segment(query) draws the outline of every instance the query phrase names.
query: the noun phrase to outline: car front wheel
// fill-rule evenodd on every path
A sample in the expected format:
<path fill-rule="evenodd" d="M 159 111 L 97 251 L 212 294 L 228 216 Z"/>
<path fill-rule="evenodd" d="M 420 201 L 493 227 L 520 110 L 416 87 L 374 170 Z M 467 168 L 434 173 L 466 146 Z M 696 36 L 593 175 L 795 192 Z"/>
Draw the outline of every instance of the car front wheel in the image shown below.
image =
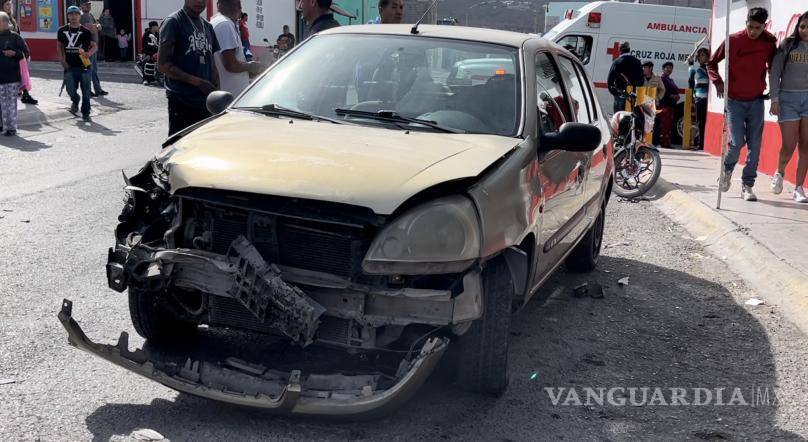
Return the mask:
<path fill-rule="evenodd" d="M 474 322 L 466 333 L 459 338 L 458 379 L 460 386 L 467 391 L 498 396 L 506 390 L 508 382 L 508 342 L 510 331 L 511 310 L 514 288 L 510 273 L 504 259 L 495 259 L 488 264 L 483 272 L 483 316 Z"/>
<path fill-rule="evenodd" d="M 604 205 L 593 224 L 583 238 L 566 259 L 566 265 L 568 270 L 575 273 L 583 273 L 593 271 L 597 266 L 602 246 L 605 223 L 606 209 Z"/>

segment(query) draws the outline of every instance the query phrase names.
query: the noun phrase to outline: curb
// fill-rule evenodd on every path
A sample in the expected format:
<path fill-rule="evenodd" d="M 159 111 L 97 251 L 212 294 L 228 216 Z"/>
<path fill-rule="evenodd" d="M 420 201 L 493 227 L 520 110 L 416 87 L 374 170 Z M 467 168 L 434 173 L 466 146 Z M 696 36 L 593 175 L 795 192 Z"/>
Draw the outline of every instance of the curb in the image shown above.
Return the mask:
<path fill-rule="evenodd" d="M 742 279 L 748 283 L 768 304 L 780 307 L 786 317 L 806 334 L 808 334 L 808 276 L 793 267 L 777 256 L 767 247 L 744 232 L 743 227 L 735 223 L 664 179 L 660 179 L 656 186 L 665 194 L 653 203 L 669 218 L 682 226 L 695 238 L 705 239 L 701 242 L 707 250 L 724 262 Z"/>

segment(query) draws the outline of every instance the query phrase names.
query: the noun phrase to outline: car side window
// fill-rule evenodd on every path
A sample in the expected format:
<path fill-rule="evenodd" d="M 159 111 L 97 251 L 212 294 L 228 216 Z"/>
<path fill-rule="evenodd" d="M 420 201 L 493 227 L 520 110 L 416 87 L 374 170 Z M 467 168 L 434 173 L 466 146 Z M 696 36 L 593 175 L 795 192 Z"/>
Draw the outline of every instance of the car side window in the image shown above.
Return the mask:
<path fill-rule="evenodd" d="M 593 84 L 589 80 L 585 72 L 581 66 L 575 65 L 576 71 L 581 82 L 585 87 L 587 102 L 588 106 L 589 104 L 590 114 L 593 122 L 597 121 L 599 117 L 598 112 L 598 106 L 594 96 Z"/>
<path fill-rule="evenodd" d="M 591 58 L 591 53 L 593 45 L 593 39 L 591 36 L 581 35 L 568 35 L 558 41 L 558 44 L 573 53 L 584 65 L 588 64 Z"/>
<path fill-rule="evenodd" d="M 587 91 L 581 82 L 577 74 L 573 63 L 570 59 L 563 57 L 559 57 L 558 59 L 562 77 L 569 93 L 576 121 L 583 123 L 591 123 L 594 119 L 591 117 L 586 95 Z"/>
<path fill-rule="evenodd" d="M 572 116 L 565 93 L 560 73 L 553 59 L 547 53 L 541 52 L 536 54 L 535 64 L 536 66 L 537 98 L 539 125 L 542 133 L 550 133 L 559 131 L 562 125 L 569 121 L 573 121 Z"/>

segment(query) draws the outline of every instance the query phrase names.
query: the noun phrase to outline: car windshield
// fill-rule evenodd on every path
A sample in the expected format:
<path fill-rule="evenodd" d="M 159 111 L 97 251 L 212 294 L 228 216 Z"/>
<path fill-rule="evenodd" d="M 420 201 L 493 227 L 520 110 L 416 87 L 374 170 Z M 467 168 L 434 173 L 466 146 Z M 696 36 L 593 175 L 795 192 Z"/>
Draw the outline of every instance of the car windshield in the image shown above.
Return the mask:
<path fill-rule="evenodd" d="M 354 35 L 319 35 L 290 54 L 250 88 L 232 107 L 239 109 L 261 110 L 273 106 L 342 121 L 400 129 L 492 134 L 510 136 L 516 135 L 521 118 L 521 92 L 518 49 L 491 44 L 414 36 Z M 431 124 L 418 124 L 417 119 Z"/>

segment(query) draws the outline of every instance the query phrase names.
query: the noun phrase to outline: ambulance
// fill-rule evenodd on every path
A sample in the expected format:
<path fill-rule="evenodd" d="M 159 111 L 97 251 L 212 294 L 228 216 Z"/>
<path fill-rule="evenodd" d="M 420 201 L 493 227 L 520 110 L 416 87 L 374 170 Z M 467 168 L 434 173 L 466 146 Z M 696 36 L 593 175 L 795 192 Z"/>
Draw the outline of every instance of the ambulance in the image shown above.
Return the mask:
<path fill-rule="evenodd" d="M 688 87 L 688 72 L 687 57 L 694 52 L 696 43 L 710 34 L 711 11 L 707 9 L 605 1 L 596 1 L 581 8 L 575 13 L 567 13 L 565 19 L 546 33 L 543 37 L 556 42 L 563 47 L 573 48 L 596 85 L 599 100 L 605 112 L 612 113 L 613 99 L 608 91 L 606 81 L 611 65 L 620 55 L 620 44 L 627 41 L 631 44 L 631 53 L 643 62 L 653 61 L 656 75 L 661 75 L 663 63 L 674 62 L 673 78 L 680 90 Z M 679 145 L 683 131 L 683 93 L 676 114 L 676 126 L 673 142 Z M 710 43 L 705 40 L 704 47 Z"/>
<path fill-rule="evenodd" d="M 808 0 L 731 0 L 730 33 L 743 31 L 749 8 L 762 7 L 769 11 L 770 18 L 766 25 L 768 31 L 777 37 L 778 45 L 793 32 L 798 23 L 799 16 L 808 10 Z M 776 117 L 769 114 L 770 101 L 766 101 L 765 119 L 763 141 L 758 170 L 771 176 L 776 171 L 782 139 Z M 724 121 L 724 110 L 725 102 L 716 95 L 715 90 L 711 86 L 705 142 L 705 151 L 715 155 L 721 155 L 721 140 Z M 716 48 L 725 40 L 727 25 L 727 0 L 714 0 L 713 7 L 711 46 Z M 797 154 L 795 153 L 786 170 L 785 179 L 793 184 L 796 179 Z M 724 61 L 719 66 L 719 71 L 723 73 Z"/>

